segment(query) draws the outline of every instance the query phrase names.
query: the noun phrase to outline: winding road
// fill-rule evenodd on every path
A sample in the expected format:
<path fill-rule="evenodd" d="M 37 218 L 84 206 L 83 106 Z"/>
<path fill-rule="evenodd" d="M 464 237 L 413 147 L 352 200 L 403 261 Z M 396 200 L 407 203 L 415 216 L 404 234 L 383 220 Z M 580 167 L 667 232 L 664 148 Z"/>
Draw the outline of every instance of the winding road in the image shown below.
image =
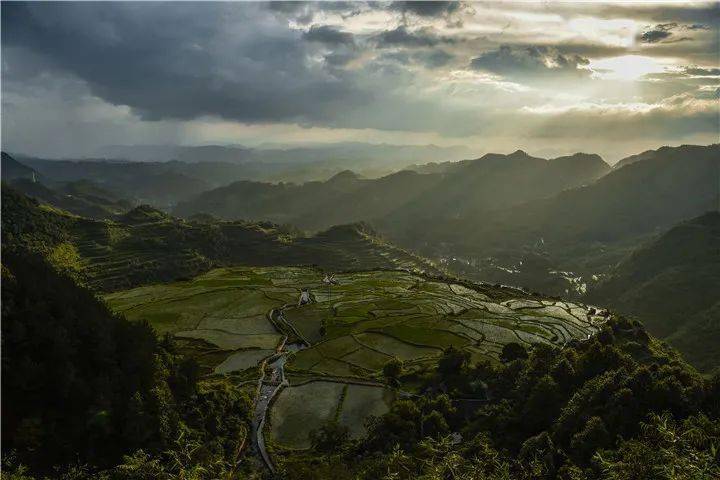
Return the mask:
<path fill-rule="evenodd" d="M 262 461 L 271 473 L 275 474 L 276 470 L 266 450 L 264 434 L 263 432 L 269 406 L 274 397 L 279 393 L 282 388 L 289 385 L 284 372 L 284 366 L 289 352 L 299 350 L 306 347 L 308 343 L 293 344 L 294 348 L 287 344 L 288 338 L 286 334 L 278 346 L 275 354 L 264 360 L 260 365 L 260 373 L 252 423 L 252 445 Z M 283 325 L 292 327 L 283 316 L 282 311 L 289 305 L 285 305 L 279 309 L 272 309 L 267 315 L 271 323 L 277 327 L 276 319 L 281 321 Z"/>

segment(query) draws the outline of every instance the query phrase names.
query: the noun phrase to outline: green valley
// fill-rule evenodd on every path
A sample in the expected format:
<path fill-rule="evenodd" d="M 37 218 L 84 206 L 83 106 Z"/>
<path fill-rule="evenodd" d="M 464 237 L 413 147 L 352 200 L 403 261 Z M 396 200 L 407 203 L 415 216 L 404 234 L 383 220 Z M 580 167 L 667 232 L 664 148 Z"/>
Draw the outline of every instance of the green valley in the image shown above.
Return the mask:
<path fill-rule="evenodd" d="M 264 383 L 285 388 L 270 391 L 277 398 L 268 414 L 267 438 L 277 449 L 310 447 L 310 433 L 333 419 L 350 430 L 356 439 L 365 433 L 363 425 L 371 415 L 380 416 L 390 408 L 393 397 L 411 394 L 397 388 L 382 372 L 389 362 L 401 361 L 404 376 L 409 379 L 429 371 L 449 348 L 465 353 L 471 361 L 499 362 L 507 345 L 522 345 L 521 352 L 540 344 L 559 348 L 591 338 L 608 319 L 595 308 L 531 295 L 515 288 L 503 288 L 389 270 L 375 270 L 336 274 L 333 283 L 323 283 L 323 272 L 313 268 L 266 267 L 262 268 L 238 267 L 214 270 L 187 281 L 115 292 L 104 296 L 110 307 L 130 320 L 147 321 L 160 334 L 169 334 L 212 376 L 227 375 L 239 382 L 249 382 L 264 374 Z M 314 302 L 299 307 L 296 301 L 304 287 L 310 290 Z M 414 389 L 411 381 L 404 388 Z"/>

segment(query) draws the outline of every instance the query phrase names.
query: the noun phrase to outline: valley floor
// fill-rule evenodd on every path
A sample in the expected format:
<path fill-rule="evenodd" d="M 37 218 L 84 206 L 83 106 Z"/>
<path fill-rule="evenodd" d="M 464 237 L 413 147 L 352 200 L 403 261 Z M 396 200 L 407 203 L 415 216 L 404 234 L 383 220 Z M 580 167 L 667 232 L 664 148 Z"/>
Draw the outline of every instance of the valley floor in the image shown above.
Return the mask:
<path fill-rule="evenodd" d="M 390 387 L 381 372 L 390 360 L 400 359 L 406 372 L 420 372 L 434 364 L 448 347 L 467 351 L 474 360 L 487 359 L 497 362 L 504 346 L 513 342 L 529 347 L 538 342 L 563 347 L 567 342 L 587 340 L 606 319 L 585 305 L 534 296 L 510 287 L 500 288 L 396 271 L 376 270 L 335 275 L 336 284 L 323 283 L 319 269 L 291 267 L 239 268 L 217 269 L 188 281 L 141 287 L 104 296 L 111 308 L 132 320 L 148 320 L 159 334 L 171 334 L 200 362 L 208 376 L 228 377 L 242 388 L 255 388 L 254 441 L 269 468 L 273 465 L 265 451 L 264 437 L 267 433 L 271 454 L 309 448 L 309 432 L 333 420 L 349 428 L 352 437 L 363 437 L 366 418 L 385 414 L 396 397 L 405 393 Z M 302 288 L 309 288 L 313 302 L 299 307 L 297 301 Z"/>

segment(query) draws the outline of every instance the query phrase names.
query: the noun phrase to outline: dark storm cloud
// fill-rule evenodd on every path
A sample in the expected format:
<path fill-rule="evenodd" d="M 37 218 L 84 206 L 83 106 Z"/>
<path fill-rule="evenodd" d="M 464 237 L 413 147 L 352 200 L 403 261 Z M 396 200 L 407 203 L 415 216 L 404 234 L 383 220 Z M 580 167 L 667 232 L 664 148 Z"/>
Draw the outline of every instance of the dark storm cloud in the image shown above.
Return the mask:
<path fill-rule="evenodd" d="M 439 68 L 444 66 L 451 62 L 455 57 L 451 54 L 443 50 L 429 50 L 431 51 L 417 52 L 413 57 L 420 63 L 429 68 Z"/>
<path fill-rule="evenodd" d="M 267 8 L 272 11 L 277 12 L 290 18 L 302 25 L 308 25 L 313 21 L 316 11 L 310 3 L 300 1 L 296 2 L 288 1 L 279 1 L 277 2 L 271 2 L 267 3 Z"/>
<path fill-rule="evenodd" d="M 563 54 L 553 48 L 545 46 L 532 46 L 518 47 L 506 45 L 502 45 L 499 49 L 485 52 L 471 61 L 470 68 L 477 70 L 481 70 L 508 76 L 522 76 L 567 75 L 582 76 L 590 74 L 589 70 L 580 68 L 589 65 L 589 60 L 579 55 Z"/>
<path fill-rule="evenodd" d="M 548 10 L 566 17 L 583 16 L 597 16 L 608 19 L 631 19 L 643 22 L 654 23 L 668 23 L 675 22 L 680 24 L 699 25 L 716 25 L 720 18 L 720 3 L 712 1 L 696 4 L 686 3 L 646 4 L 639 2 L 596 3 L 586 2 L 544 2 L 535 8 L 538 10 Z M 504 8 L 519 10 L 525 10 L 529 8 L 527 4 L 520 2 L 505 4 Z"/>
<path fill-rule="evenodd" d="M 353 78 L 336 71 L 331 74 L 308 61 L 309 52 L 306 42 L 298 41 L 302 33 L 280 25 L 270 17 L 257 15 L 259 7 L 240 4 L 213 4 L 213 9 L 190 4 L 176 4 L 166 9 L 159 4 L 11 4 L 3 5 L 2 32 L 3 45 L 23 49 L 45 59 L 47 68 L 71 73 L 84 80 L 94 94 L 115 105 L 128 105 L 144 119 L 193 119 L 207 114 L 244 122 L 287 121 L 332 123 L 335 111 L 367 103 L 375 95 L 371 89 L 358 87 Z"/>
<path fill-rule="evenodd" d="M 359 53 L 355 51 L 348 51 L 344 52 L 333 52 L 328 54 L 323 57 L 326 63 L 330 67 L 337 68 L 346 66 L 349 63 L 359 57 Z"/>
<path fill-rule="evenodd" d="M 411 53 L 407 51 L 395 51 L 384 53 L 376 59 L 381 63 L 385 62 L 396 63 L 403 65 L 407 65 L 418 64 L 426 68 L 431 69 L 440 68 L 448 64 L 455 59 L 455 56 L 443 50 L 437 49 L 427 49 Z"/>
<path fill-rule="evenodd" d="M 379 47 L 406 46 L 433 46 L 437 44 L 438 40 L 436 36 L 425 32 L 410 32 L 405 25 L 401 25 L 394 29 L 383 32 L 376 36 L 375 39 Z"/>
<path fill-rule="evenodd" d="M 629 136 L 635 135 L 632 126 L 648 123 L 671 142 L 681 137 L 674 124 L 662 122 L 673 114 L 690 130 L 695 118 L 718 112 L 709 98 L 717 89 L 717 7 L 631 6 L 547 2 L 530 4 L 498 2 L 468 6 L 450 2 L 357 3 L 319 2 L 158 3 L 122 2 L 96 3 L 67 2 L 63 3 L 2 3 L 2 67 L 3 137 L 6 144 L 47 151 L 72 152 L 93 144 L 223 141 L 236 135 L 271 136 L 290 127 L 314 127 L 316 137 L 363 136 L 368 132 L 341 132 L 332 129 L 375 129 L 402 141 L 409 131 L 440 136 L 471 136 L 489 144 L 529 132 L 535 121 L 538 131 L 561 115 L 565 125 L 598 133 L 598 141 L 612 143 L 595 111 L 558 113 L 555 97 L 579 87 L 590 74 L 588 60 L 632 54 L 678 59 L 675 65 L 688 65 L 687 72 L 677 67 L 656 82 L 646 78 L 631 81 L 649 105 L 659 103 L 668 96 L 687 93 L 687 104 L 657 109 L 655 115 L 627 117 L 628 113 L 619 107 L 613 123 Z M 619 87 L 598 75 L 589 96 L 599 104 L 636 102 L 626 80 Z M 668 22 L 679 25 L 666 40 L 633 46 L 632 41 L 604 43 L 603 34 L 626 40 L 639 28 L 651 31 Z M 575 17 L 596 17 L 600 31 L 584 34 L 566 23 Z M 484 70 L 512 78 L 512 83 L 463 72 L 457 68 Z M 565 138 L 570 142 L 584 142 L 572 131 Z M 625 21 L 602 24 L 613 17 Z M 461 20 L 470 26 L 455 30 Z M 694 41 L 676 41 L 690 35 Z"/>
<path fill-rule="evenodd" d="M 398 1 L 391 4 L 391 9 L 403 12 L 404 13 L 411 13 L 423 17 L 440 17 L 457 12 L 461 7 L 463 3 L 456 1 Z"/>
<path fill-rule="evenodd" d="M 342 31 L 336 27 L 325 25 L 313 25 L 307 32 L 303 34 L 303 38 L 309 41 L 319 42 L 331 45 L 354 45 L 354 37 L 351 33 Z"/>
<path fill-rule="evenodd" d="M 698 24 L 717 23 L 720 19 L 720 3 L 716 2 L 709 2 L 698 6 L 677 4 L 657 6 L 636 4 L 608 6 L 607 9 L 600 9 L 600 11 L 615 12 L 620 15 L 626 15 L 626 18 L 649 19 L 653 21 L 667 23 L 675 22 L 675 23 Z"/>
<path fill-rule="evenodd" d="M 686 67 L 684 71 L 687 75 L 708 76 L 720 76 L 720 68 L 710 68 L 690 67 Z"/>
<path fill-rule="evenodd" d="M 660 24 L 656 25 L 653 29 L 645 31 L 639 36 L 639 40 L 644 43 L 654 43 L 662 41 L 669 38 L 673 35 L 672 31 L 678 27 L 678 24 L 673 22 L 674 23 Z"/>
<path fill-rule="evenodd" d="M 273 1 L 263 4 L 270 10 L 278 13 L 302 25 L 309 25 L 315 18 L 318 12 L 326 11 L 340 14 L 344 18 L 356 15 L 361 12 L 366 5 L 359 2 L 347 2 L 323 1 L 319 2 L 293 1 Z"/>
<path fill-rule="evenodd" d="M 442 43 L 451 44 L 456 42 L 454 38 L 436 36 L 432 28 L 427 27 L 411 31 L 405 25 L 401 25 L 394 29 L 382 32 L 374 37 L 373 39 L 380 48 L 393 47 L 431 47 Z"/>

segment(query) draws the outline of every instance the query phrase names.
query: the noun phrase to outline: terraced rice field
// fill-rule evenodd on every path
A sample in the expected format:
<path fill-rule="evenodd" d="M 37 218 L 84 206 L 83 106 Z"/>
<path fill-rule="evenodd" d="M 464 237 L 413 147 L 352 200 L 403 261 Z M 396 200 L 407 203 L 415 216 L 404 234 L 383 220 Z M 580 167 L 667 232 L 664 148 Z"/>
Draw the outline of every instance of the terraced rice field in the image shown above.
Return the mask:
<path fill-rule="evenodd" d="M 407 369 L 412 369 L 435 361 L 449 345 L 470 352 L 473 359 L 497 360 L 504 344 L 515 342 L 529 346 L 540 343 L 561 347 L 570 340 L 585 340 L 598 330 L 604 318 L 589 314 L 585 305 L 533 297 L 518 290 L 460 284 L 399 271 L 373 271 L 336 274 L 337 285 L 328 286 L 322 283 L 323 273 L 313 268 L 286 267 L 246 268 L 215 269 L 192 280 L 113 293 L 105 297 L 111 308 L 135 320 L 147 319 L 160 333 L 170 333 L 179 338 L 193 339 L 214 352 L 212 370 L 216 374 L 228 374 L 252 368 L 272 354 L 286 335 L 291 342 L 304 342 L 308 347 L 288 354 L 284 370 L 290 383 L 274 401 L 270 417 L 269 436 L 280 445 L 297 448 L 307 447 L 309 431 L 332 418 L 350 426 L 353 435 L 361 435 L 366 416 L 382 413 L 392 399 L 383 387 L 349 384 L 358 381 L 381 381 L 382 366 L 394 357 L 401 359 Z M 315 302 L 297 307 L 297 300 L 302 287 L 308 287 Z"/>
<path fill-rule="evenodd" d="M 369 416 L 379 416 L 387 412 L 394 398 L 392 390 L 378 386 L 356 385 L 323 381 L 314 381 L 284 389 L 278 397 L 271 411 L 270 420 L 270 433 L 275 442 L 284 447 L 295 448 L 306 448 L 310 446 L 308 432 L 321 427 L 325 423 L 334 420 L 348 427 L 352 437 L 359 438 L 365 433 L 364 422 Z"/>

